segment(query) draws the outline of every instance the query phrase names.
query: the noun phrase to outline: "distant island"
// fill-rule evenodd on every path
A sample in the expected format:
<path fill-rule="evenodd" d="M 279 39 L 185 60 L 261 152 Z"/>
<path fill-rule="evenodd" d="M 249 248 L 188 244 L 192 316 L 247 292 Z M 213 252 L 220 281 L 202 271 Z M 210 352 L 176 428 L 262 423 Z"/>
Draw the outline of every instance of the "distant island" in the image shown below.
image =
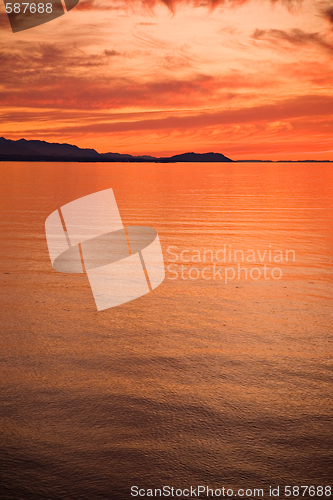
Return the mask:
<path fill-rule="evenodd" d="M 55 162 L 144 162 L 165 163 L 188 162 L 218 162 L 274 162 L 271 160 L 233 160 L 220 153 L 211 152 L 202 154 L 191 152 L 174 155 L 170 157 L 156 157 L 148 155 L 135 156 L 128 154 L 124 154 L 108 152 L 102 154 L 93 149 L 80 148 L 76 145 L 55 143 L 49 143 L 45 141 L 20 139 L 15 141 L 0 137 L 0 161 Z M 298 160 L 294 163 L 301 162 L 328 162 L 331 160 Z M 286 162 L 290 163 L 290 160 L 279 160 L 273 163 Z"/>

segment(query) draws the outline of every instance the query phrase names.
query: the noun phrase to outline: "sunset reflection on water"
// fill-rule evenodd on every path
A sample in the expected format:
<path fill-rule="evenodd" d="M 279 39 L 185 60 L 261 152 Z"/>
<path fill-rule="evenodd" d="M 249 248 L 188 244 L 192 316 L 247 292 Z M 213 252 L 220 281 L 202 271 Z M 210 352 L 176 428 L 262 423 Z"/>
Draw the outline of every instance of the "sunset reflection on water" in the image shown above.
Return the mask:
<path fill-rule="evenodd" d="M 181 488 L 199 484 L 235 488 L 291 484 L 330 485 L 332 437 L 332 363 L 333 170 L 330 164 L 156 164 L 0 163 L 1 220 L 1 268 L 2 288 L 1 351 L 3 406 L 1 413 L 2 450 L 0 456 L 6 500 L 129 499 L 131 485 L 156 488 L 167 484 Z M 61 274 L 51 268 L 44 231 L 45 218 L 58 207 L 80 197 L 109 187 L 113 189 L 124 225 L 154 226 L 160 236 L 166 267 L 170 262 L 167 247 L 174 246 L 178 251 L 200 249 L 215 252 L 225 245 L 244 250 L 293 249 L 296 258 L 280 264 L 283 274 L 280 280 L 237 280 L 173 279 L 169 272 L 161 286 L 137 300 L 97 313 L 86 275 Z"/>

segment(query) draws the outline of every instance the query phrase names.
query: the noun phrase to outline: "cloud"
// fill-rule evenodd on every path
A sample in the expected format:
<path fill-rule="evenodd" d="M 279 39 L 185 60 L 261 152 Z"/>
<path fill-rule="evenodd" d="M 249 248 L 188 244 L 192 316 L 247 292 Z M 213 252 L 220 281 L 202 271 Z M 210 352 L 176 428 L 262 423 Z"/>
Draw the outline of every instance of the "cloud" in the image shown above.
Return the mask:
<path fill-rule="evenodd" d="M 323 16 L 332 24 L 333 24 L 333 6 L 329 7 L 328 7 L 322 11 Z"/>
<path fill-rule="evenodd" d="M 43 87 L 52 85 L 57 89 L 57 81 L 62 80 L 59 75 L 66 75 L 67 78 L 75 75 L 76 81 L 80 78 L 84 78 L 84 74 L 89 70 L 89 78 L 91 78 L 91 69 L 94 68 L 108 67 L 110 63 L 110 57 L 121 56 L 121 53 L 113 49 L 99 49 L 100 53 L 88 52 L 77 48 L 75 44 L 67 43 L 28 43 L 23 42 L 9 48 L 4 45 L 0 51 L 0 63 L 2 70 L 1 80 L 3 85 L 6 85 L 8 91 L 12 87 L 19 87 L 19 85 L 26 85 L 30 82 L 40 86 L 40 90 L 43 91 Z"/>
<path fill-rule="evenodd" d="M 98 70 L 95 74 L 88 69 L 87 75 L 76 75 L 74 67 L 74 74 L 55 79 L 58 69 L 62 65 L 61 52 L 53 57 L 59 64 L 52 68 L 52 73 L 44 73 L 43 66 L 39 62 L 26 73 L 20 69 L 21 79 L 20 83 L 25 82 L 24 91 L 17 84 L 17 79 L 12 76 L 5 89 L 0 91 L 0 98 L 4 106 L 26 106 L 40 108 L 84 110 L 107 109 L 120 109 L 128 107 L 143 109 L 154 109 L 154 107 L 167 109 L 179 107 L 181 109 L 195 106 L 202 107 L 219 106 L 236 98 L 242 100 L 251 98 L 249 91 L 253 92 L 269 86 L 271 82 L 269 77 L 245 75 L 241 73 L 234 72 L 218 77 L 201 74 L 197 74 L 187 78 L 171 77 L 167 79 L 144 81 L 133 78 L 116 76 L 112 77 L 101 77 Z M 6 63 L 2 57 L 2 68 L 13 64 L 13 60 L 7 54 Z M 15 61 L 16 66 L 24 66 L 24 60 Z M 72 64 L 75 64 L 75 58 L 72 58 Z M 244 92 L 244 96 L 238 92 Z M 81 65 L 82 61 L 76 62 Z"/>
<path fill-rule="evenodd" d="M 8 27 L 6 28 L 10 29 L 10 25 L 8 17 L 9 16 L 5 13 L 0 13 L 0 27 Z"/>
<path fill-rule="evenodd" d="M 285 78 L 298 82 L 302 85 L 309 84 L 315 88 L 331 88 L 331 84 L 333 80 L 333 67 L 326 66 L 323 71 L 323 66 L 321 62 L 317 60 L 309 60 L 305 65 L 303 61 L 299 60 L 300 61 L 287 62 L 282 62 L 276 66 L 277 75 L 278 74 L 284 75 Z"/>
<path fill-rule="evenodd" d="M 240 6 L 255 0 L 121 0 L 115 3 L 111 4 L 105 1 L 99 0 L 80 0 L 79 4 L 75 8 L 79 10 L 115 10 L 128 7 L 131 7 L 135 9 L 139 8 L 143 8 L 147 10 L 152 10 L 159 5 L 165 5 L 170 11 L 174 12 L 178 5 L 190 5 L 194 7 L 205 6 L 210 9 L 214 9 L 219 6 L 234 7 Z M 295 6 L 301 4 L 304 0 L 262 0 L 270 4 L 281 3 L 290 9 Z"/>
<path fill-rule="evenodd" d="M 214 8 L 218 6 L 224 6 L 233 7 L 240 6 L 254 0 L 124 0 L 124 3 L 129 4 L 141 4 L 149 7 L 153 7 L 158 4 L 162 4 L 166 5 L 169 9 L 173 11 L 178 4 L 192 5 L 196 7 L 201 6 L 206 6 L 210 8 Z M 280 3 L 286 5 L 287 7 L 291 7 L 295 5 L 299 5 L 304 0 L 263 0 L 266 2 L 274 4 L 275 3 Z"/>
<path fill-rule="evenodd" d="M 211 111 L 206 111 L 167 113 L 157 113 L 148 119 L 145 113 L 137 114 L 136 118 L 128 120 L 119 118 L 112 122 L 97 122 L 83 123 L 76 125 L 62 126 L 59 132 L 65 134 L 77 135 L 82 133 L 87 134 L 103 134 L 124 132 L 169 130 L 173 131 L 201 129 L 202 131 L 210 127 L 215 128 L 232 125 L 247 125 L 257 127 L 261 123 L 265 129 L 265 124 L 284 123 L 283 128 L 289 130 L 293 127 L 289 125 L 295 123 L 302 127 L 305 120 L 312 123 L 316 122 L 317 129 L 321 120 L 332 125 L 333 119 L 333 102 L 331 96 L 318 96 L 307 95 L 299 97 L 282 100 L 273 104 L 261 105 L 238 109 Z"/>
<path fill-rule="evenodd" d="M 117 5 L 111 4 L 105 1 L 87 0 L 80 0 L 78 4 L 76 5 L 75 9 L 78 10 L 84 11 L 95 10 L 95 11 L 102 10 L 119 10 L 121 7 L 121 5 Z"/>
<path fill-rule="evenodd" d="M 294 29 L 287 31 L 278 29 L 274 29 L 264 30 L 256 29 L 252 36 L 253 39 L 258 40 L 263 40 L 268 42 L 272 44 L 275 44 L 280 41 L 285 42 L 289 44 L 300 46 L 313 45 L 322 48 L 331 52 L 333 51 L 333 44 L 325 40 L 325 39 L 320 33 L 312 32 L 314 33 L 305 32 L 300 29 Z"/>
<path fill-rule="evenodd" d="M 116 51 L 117 50 L 113 50 L 105 49 L 104 52 L 105 55 L 110 57 L 117 56 L 121 55 L 121 53 Z"/>

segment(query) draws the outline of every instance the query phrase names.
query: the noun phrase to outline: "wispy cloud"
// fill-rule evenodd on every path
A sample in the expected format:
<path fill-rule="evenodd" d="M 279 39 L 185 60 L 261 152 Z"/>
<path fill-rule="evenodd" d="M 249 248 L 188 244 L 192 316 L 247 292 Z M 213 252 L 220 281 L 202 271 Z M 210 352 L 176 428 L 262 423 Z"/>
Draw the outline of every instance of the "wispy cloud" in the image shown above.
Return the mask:
<path fill-rule="evenodd" d="M 280 101 L 273 104 L 244 108 L 236 110 L 230 110 L 209 111 L 198 113 L 186 113 L 184 117 L 177 114 L 166 117 L 147 118 L 128 121 L 118 121 L 114 123 L 99 123 L 75 126 L 75 131 L 99 133 L 142 130 L 191 129 L 198 128 L 203 129 L 207 127 L 224 125 L 266 122 L 273 123 L 290 120 L 301 119 L 305 117 L 316 117 L 320 116 L 325 117 L 329 116 L 333 118 L 333 101 L 331 96 L 304 96 Z M 65 128 L 64 130 L 67 134 L 70 130 Z M 74 128 L 70 127 L 72 132 Z"/>
<path fill-rule="evenodd" d="M 230 7 L 229 8 L 241 6 L 247 3 L 255 1 L 256 0 L 121 0 L 115 3 L 108 2 L 104 0 L 80 0 L 80 2 L 75 8 L 82 11 L 89 10 L 116 10 L 125 6 L 135 8 L 133 9 L 143 8 L 147 10 L 151 10 L 158 5 L 165 5 L 171 12 L 175 12 L 178 5 L 184 5 L 196 7 L 206 7 L 209 9 L 214 9 L 220 6 Z M 279 3 L 290 9 L 301 4 L 304 0 L 263 0 L 264 2 L 274 4 Z"/>
<path fill-rule="evenodd" d="M 311 45 L 328 50 L 329 52 L 333 51 L 333 44 L 326 40 L 324 36 L 319 33 L 307 32 L 303 31 L 300 29 L 294 29 L 287 31 L 279 29 L 274 29 L 264 30 L 256 29 L 252 36 L 253 39 L 258 40 L 262 40 L 270 42 L 271 44 L 275 44 L 281 42 L 285 42 L 292 45 L 301 46 Z"/>
<path fill-rule="evenodd" d="M 25 56 L 17 57 L 15 63 L 17 70 L 16 75 L 20 74 L 25 80 L 26 88 L 24 93 L 12 73 L 6 78 L 10 78 L 5 89 L 0 90 L 0 98 L 4 106 L 10 106 L 14 103 L 18 106 L 29 106 L 39 108 L 76 109 L 120 109 L 130 107 L 134 108 L 147 109 L 161 108 L 168 109 L 219 106 L 233 99 L 241 99 L 244 92 L 244 100 L 249 98 L 248 92 L 255 92 L 266 87 L 271 83 L 268 77 L 244 74 L 236 71 L 220 76 L 197 74 L 183 79 L 172 75 L 167 79 L 143 81 L 138 81 L 134 78 L 121 76 L 101 77 L 99 71 L 77 74 L 75 70 L 86 70 L 90 64 L 98 67 L 107 64 L 107 59 L 115 57 L 117 53 L 109 55 L 89 58 L 82 60 L 74 54 L 71 58 L 63 61 L 63 52 L 51 46 L 42 46 L 37 56 L 29 58 L 30 66 L 29 70 L 25 73 L 24 69 L 27 63 Z M 54 80 L 60 68 L 67 68 L 68 64 L 73 73 Z M 13 64 L 13 60 L 9 54 L 3 54 L 2 63 L 3 68 L 9 67 Z M 51 56 L 54 65 L 51 72 L 45 72 L 45 58 L 47 62 Z M 164 64 L 176 64 L 176 62 L 168 60 Z"/>
<path fill-rule="evenodd" d="M 98 134 L 100 133 L 146 131 L 158 130 L 163 131 L 167 130 L 200 129 L 203 133 L 206 128 L 236 125 L 249 125 L 265 127 L 265 124 L 270 124 L 270 130 L 275 132 L 281 129 L 290 129 L 295 124 L 315 120 L 319 127 L 320 121 L 333 123 L 333 101 L 330 95 L 306 95 L 304 96 L 277 100 L 275 103 L 252 106 L 244 106 L 239 109 L 195 110 L 171 111 L 167 113 L 159 111 L 152 112 L 122 113 L 108 113 L 98 109 L 86 115 L 87 123 L 82 120 L 84 112 L 80 111 L 79 115 L 71 113 L 67 110 L 59 110 L 51 113 L 47 111 L 36 112 L 29 117 L 29 113 L 23 111 L 17 114 L 16 119 L 24 122 L 39 119 L 53 117 L 53 119 L 72 121 L 76 117 L 80 117 L 80 123 L 68 125 L 64 124 L 58 132 L 67 134 L 90 133 Z"/>
<path fill-rule="evenodd" d="M 86 11 L 94 10 L 99 11 L 113 11 L 117 10 L 122 7 L 112 2 L 103 1 L 99 0 L 80 0 L 80 1 L 75 7 L 77 10 Z"/>
<path fill-rule="evenodd" d="M 322 10 L 322 13 L 325 18 L 327 18 L 330 23 L 333 24 L 333 6 L 328 6 Z"/>

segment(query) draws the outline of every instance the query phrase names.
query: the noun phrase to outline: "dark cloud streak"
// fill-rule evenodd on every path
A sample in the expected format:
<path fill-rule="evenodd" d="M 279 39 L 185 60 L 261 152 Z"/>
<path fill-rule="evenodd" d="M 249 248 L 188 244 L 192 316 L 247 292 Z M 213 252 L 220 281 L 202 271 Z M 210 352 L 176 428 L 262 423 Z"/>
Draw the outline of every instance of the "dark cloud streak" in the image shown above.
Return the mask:
<path fill-rule="evenodd" d="M 331 96 L 314 96 L 309 95 L 287 99 L 273 104 L 251 107 L 235 110 L 224 110 L 215 112 L 200 112 L 184 116 L 172 115 L 166 117 L 131 121 L 126 121 L 111 123 L 101 123 L 87 124 L 75 126 L 62 127 L 61 132 L 65 134 L 90 133 L 99 134 L 155 130 L 176 130 L 185 129 L 189 130 L 198 128 L 215 127 L 226 125 L 239 124 L 253 124 L 278 121 L 299 120 L 318 117 L 332 117 L 331 123 L 333 120 L 333 101 Z"/>
<path fill-rule="evenodd" d="M 273 44 L 280 41 L 299 46 L 312 45 L 325 49 L 333 53 L 333 44 L 325 40 L 325 38 L 319 33 L 308 33 L 303 31 L 299 29 L 293 29 L 288 31 L 276 29 L 262 30 L 256 29 L 252 36 L 253 40 L 260 40 L 267 41 Z"/>
<path fill-rule="evenodd" d="M 332 25 L 333 23 L 333 6 L 323 10 L 323 15 Z"/>
<path fill-rule="evenodd" d="M 178 5 L 191 5 L 194 7 L 205 6 L 212 10 L 219 6 L 234 7 L 240 6 L 247 3 L 253 2 L 253 0 L 122 0 L 117 3 L 113 3 L 99 0 L 81 0 L 75 9 L 82 10 L 115 10 L 124 7 L 143 8 L 149 10 L 153 10 L 158 5 L 165 5 L 170 11 L 175 12 Z M 287 8 L 291 8 L 300 4 L 304 1 L 302 0 L 264 0 L 265 2 L 273 4 L 280 3 L 286 6 Z"/>
<path fill-rule="evenodd" d="M 219 77 L 198 74 L 188 79 L 174 79 L 144 82 L 138 82 L 133 79 L 116 77 L 112 78 L 86 78 L 73 76 L 59 79 L 52 83 L 51 75 L 45 75 L 41 72 L 38 79 L 35 70 L 26 76 L 27 83 L 31 79 L 35 78 L 37 86 L 29 86 L 23 93 L 15 84 L 7 85 L 6 90 L 0 92 L 0 98 L 4 106 L 19 106 L 23 107 L 27 105 L 40 108 L 92 110 L 120 109 L 129 106 L 143 109 L 163 106 L 166 109 L 174 108 L 178 106 L 187 108 L 190 99 L 191 106 L 195 104 L 201 107 L 219 106 L 235 98 L 240 99 L 245 99 L 249 97 L 248 92 L 256 91 L 270 84 L 269 78 L 249 77 L 245 78 L 243 74 L 233 73 Z"/>

